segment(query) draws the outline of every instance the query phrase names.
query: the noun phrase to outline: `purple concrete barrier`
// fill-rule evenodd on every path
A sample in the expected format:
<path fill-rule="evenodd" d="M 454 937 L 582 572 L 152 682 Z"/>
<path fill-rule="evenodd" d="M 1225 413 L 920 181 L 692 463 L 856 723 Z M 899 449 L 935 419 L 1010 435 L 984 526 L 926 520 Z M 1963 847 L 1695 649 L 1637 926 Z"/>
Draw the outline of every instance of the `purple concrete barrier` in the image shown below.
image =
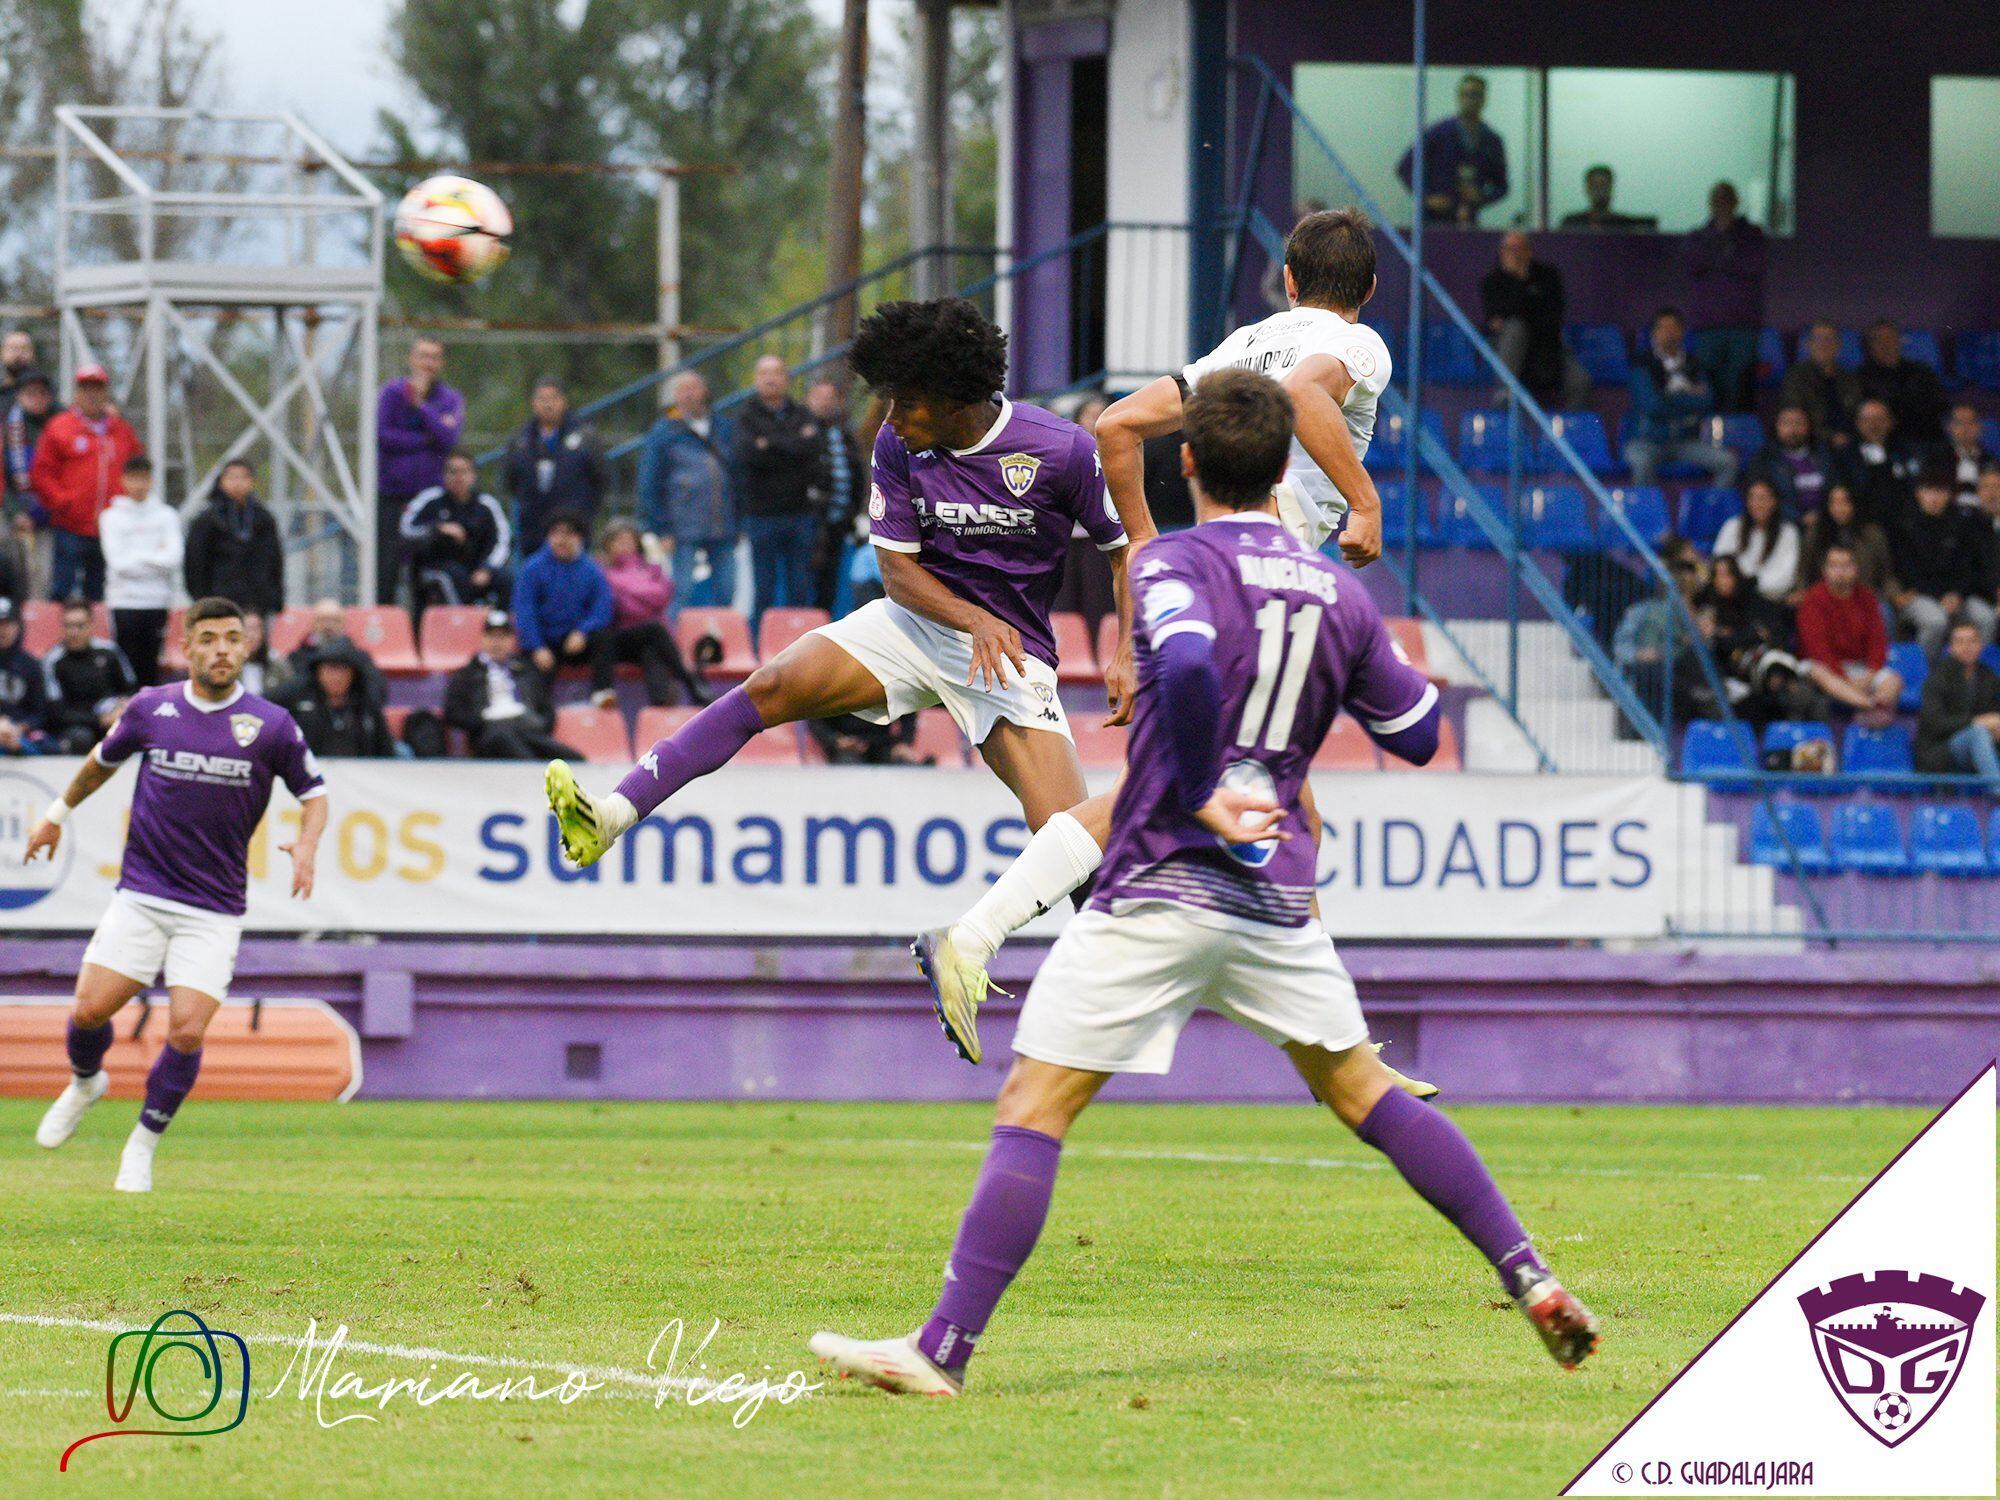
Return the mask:
<path fill-rule="evenodd" d="M 990 1099 L 1003 1075 L 1018 1002 L 996 999 L 985 1012 L 986 1065 L 972 1069 L 949 1053 L 907 955 L 895 944 L 806 942 L 614 943 L 435 940 L 368 943 L 257 938 L 242 945 L 239 994 L 323 998 L 349 1017 L 364 1039 L 364 1097 L 926 1099 Z M 1376 1034 L 1404 1070 L 1436 1079 L 1452 1098 L 1490 1101 L 1936 1103 L 1946 1100 L 1976 1064 L 2000 1052 L 2000 952 L 1984 949 L 1871 947 L 1833 952 L 1722 954 L 1445 946 L 1354 948 L 1346 952 Z M 1132 1100 L 1301 1102 L 1305 1094 L 1278 1052 L 1217 1017 L 1200 1014 L 1187 1030 L 1168 1078 L 1116 1080 L 1108 1096 Z M 0 995 L 48 995 L 69 990 L 82 941 L 9 939 L 0 949 Z M 995 978 L 1021 996 L 1046 948 L 1022 943 L 1001 955 Z"/>

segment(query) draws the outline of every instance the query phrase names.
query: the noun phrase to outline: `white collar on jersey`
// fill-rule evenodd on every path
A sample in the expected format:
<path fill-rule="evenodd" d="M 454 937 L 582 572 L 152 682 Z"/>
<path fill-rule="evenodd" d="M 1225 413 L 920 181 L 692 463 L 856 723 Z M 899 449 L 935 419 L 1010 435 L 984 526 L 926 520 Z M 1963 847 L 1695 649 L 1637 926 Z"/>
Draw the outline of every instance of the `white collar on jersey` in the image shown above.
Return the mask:
<path fill-rule="evenodd" d="M 1003 396 L 1000 405 L 999 414 L 995 422 L 979 440 L 971 447 L 960 449 L 946 449 L 953 456 L 968 456 L 980 452 L 995 440 L 1011 419 L 1012 411 L 1011 401 Z"/>
<path fill-rule="evenodd" d="M 1209 522 L 1203 522 L 1198 524 L 1212 524 L 1220 522 L 1261 522 L 1276 525 L 1282 524 L 1279 516 L 1273 513 L 1256 510 L 1247 510 L 1210 518 Z"/>
<path fill-rule="evenodd" d="M 201 712 L 208 713 L 218 712 L 235 704 L 246 693 L 240 681 L 236 683 L 231 694 L 219 701 L 211 701 L 198 696 L 193 690 L 191 681 L 183 682 L 183 697 L 188 704 Z"/>

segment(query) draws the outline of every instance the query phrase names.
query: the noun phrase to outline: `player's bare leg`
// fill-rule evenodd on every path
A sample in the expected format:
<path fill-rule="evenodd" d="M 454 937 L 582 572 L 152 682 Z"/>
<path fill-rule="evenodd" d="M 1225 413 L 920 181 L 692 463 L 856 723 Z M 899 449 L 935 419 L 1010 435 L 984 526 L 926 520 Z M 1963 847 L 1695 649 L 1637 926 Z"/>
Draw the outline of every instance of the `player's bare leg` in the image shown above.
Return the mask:
<path fill-rule="evenodd" d="M 723 766 L 763 729 L 803 720 L 826 718 L 886 706 L 883 684 L 857 659 L 826 637 L 808 634 L 648 750 L 612 794 L 596 799 L 583 792 L 566 762 L 550 762 L 544 781 L 568 857 L 581 867 L 596 862 L 624 832 L 691 781 Z"/>
<path fill-rule="evenodd" d="M 1388 1156 L 1408 1184 L 1457 1227 L 1492 1263 L 1507 1292 L 1525 1314 L 1551 1354 L 1565 1368 L 1574 1369 L 1597 1348 L 1598 1320 L 1554 1277 L 1471 1144 L 1447 1115 L 1398 1088 L 1390 1071 L 1365 1044 L 1336 1052 L 1295 1042 L 1285 1048 L 1309 1089 L 1366 1143 Z"/>
<path fill-rule="evenodd" d="M 66 1047 L 73 1077 L 45 1114 L 36 1131 L 36 1144 L 52 1150 L 69 1140 L 86 1109 L 106 1092 L 109 1080 L 101 1065 L 113 1039 L 112 1017 L 146 987 L 139 982 L 102 965 L 88 963 L 80 966 L 71 1016 L 67 1024 Z"/>
<path fill-rule="evenodd" d="M 1008 901 L 1025 906 L 1045 887 L 1060 886 L 1052 899 L 1057 901 L 1083 886 L 1101 859 L 1102 845 L 1108 834 L 1108 798 L 1086 800 L 1086 787 L 1073 744 L 1065 735 L 1004 721 L 997 723 L 979 748 L 982 758 L 1021 803 L 1025 820 L 1036 835 L 1029 847 L 1041 851 L 1025 876 L 1013 875 L 1028 858 L 1026 852 L 1001 878 L 1010 882 Z M 986 966 L 997 940 L 988 948 L 981 939 L 969 938 L 961 949 L 959 927 L 924 931 L 910 944 L 920 972 L 931 986 L 935 1011 L 945 1035 L 962 1059 L 977 1064 L 982 1056 L 975 1015 L 992 985 Z M 1106 804 L 1101 830 L 1095 833 L 1078 822 L 1075 813 L 1098 802 Z M 1043 907 L 1020 916 L 1017 927 Z"/>
<path fill-rule="evenodd" d="M 221 1006 L 219 999 L 185 986 L 173 986 L 169 992 L 169 1020 L 165 1043 L 148 1075 L 145 1098 L 140 1114 L 124 1149 L 115 1186 L 118 1191 L 137 1193 L 151 1191 L 153 1156 L 164 1133 L 198 1078 L 206 1029 Z"/>
<path fill-rule="evenodd" d="M 817 1333 L 809 1343 L 813 1352 L 844 1377 L 856 1376 L 891 1392 L 954 1396 L 961 1392 L 965 1367 L 998 1302 L 1033 1250 L 1049 1211 L 1064 1136 L 1109 1076 L 1018 1056 L 999 1097 L 991 1145 L 945 1268 L 943 1291 L 930 1318 L 919 1331 L 900 1339 L 863 1341 L 828 1332 Z"/>

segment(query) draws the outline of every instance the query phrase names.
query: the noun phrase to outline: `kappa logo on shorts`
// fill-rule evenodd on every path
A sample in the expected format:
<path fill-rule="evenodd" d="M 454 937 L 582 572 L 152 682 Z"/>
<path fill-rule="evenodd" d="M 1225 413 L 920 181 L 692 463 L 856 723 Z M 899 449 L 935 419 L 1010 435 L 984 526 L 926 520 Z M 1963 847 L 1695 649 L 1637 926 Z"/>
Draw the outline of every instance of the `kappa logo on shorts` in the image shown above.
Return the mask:
<path fill-rule="evenodd" d="M 247 748 L 256 740 L 263 726 L 263 721 L 254 714 L 239 713 L 231 715 L 229 722 L 232 733 L 239 747 Z"/>
<path fill-rule="evenodd" d="M 1981 1294 L 1937 1276 L 1897 1271 L 1841 1276 L 1824 1288 L 1806 1292 L 1797 1299 L 1809 1325 L 1820 1368 L 1834 1394 L 1857 1423 L 1884 1445 L 1893 1448 L 1915 1433 L 1950 1394 L 1971 1342 L 1970 1333 L 1985 1300 Z"/>
<path fill-rule="evenodd" d="M 1009 491 L 1016 499 L 1024 497 L 1033 484 L 1041 466 L 1041 459 L 1028 454 L 1017 452 L 1000 457 L 999 462 L 1002 479 Z"/>

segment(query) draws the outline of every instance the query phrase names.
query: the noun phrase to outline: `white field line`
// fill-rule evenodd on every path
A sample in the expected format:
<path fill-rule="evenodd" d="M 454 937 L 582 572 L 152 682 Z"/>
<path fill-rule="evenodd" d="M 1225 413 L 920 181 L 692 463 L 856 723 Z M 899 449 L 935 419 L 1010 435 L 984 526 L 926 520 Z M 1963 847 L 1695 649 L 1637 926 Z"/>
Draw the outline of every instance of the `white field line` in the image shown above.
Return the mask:
<path fill-rule="evenodd" d="M 1064 1145 L 1065 1156 L 1116 1160 L 1161 1161 L 1203 1164 L 1278 1167 L 1361 1172 L 1394 1172 L 1393 1165 L 1385 1159 L 1313 1157 Z M 1505 1176 L 1578 1177 L 1655 1180 L 1683 1180 L 1761 1183 L 1774 1181 L 1846 1184 L 1859 1184 L 1870 1180 L 1865 1174 L 1769 1174 L 1566 1165 L 1551 1159 L 1526 1168 L 1488 1162 L 1493 1171 Z M 912 1150 L 947 1149 L 985 1153 L 989 1143 L 982 1141 L 863 1138 L 823 1138 L 814 1144 L 844 1147 L 877 1147 Z"/>
<path fill-rule="evenodd" d="M 478 1367 L 569 1375 L 576 1372 L 594 1381 L 656 1393 L 660 1391 L 707 1391 L 717 1384 L 705 1377 L 668 1376 L 611 1366 L 529 1360 L 514 1357 L 459 1353 L 430 1347 L 368 1342 L 348 1338 L 339 1346 L 343 1352 L 438 1364 L 447 1367 Z M 131 1329 L 127 1323 L 53 1315 L 0 1312 L 0 1324 L 41 1329 L 117 1333 Z M 253 1334 L 242 1336 L 246 1343 L 298 1348 L 303 1340 L 295 1335 Z M 316 1348 L 324 1347 L 330 1335 L 316 1335 Z"/>

